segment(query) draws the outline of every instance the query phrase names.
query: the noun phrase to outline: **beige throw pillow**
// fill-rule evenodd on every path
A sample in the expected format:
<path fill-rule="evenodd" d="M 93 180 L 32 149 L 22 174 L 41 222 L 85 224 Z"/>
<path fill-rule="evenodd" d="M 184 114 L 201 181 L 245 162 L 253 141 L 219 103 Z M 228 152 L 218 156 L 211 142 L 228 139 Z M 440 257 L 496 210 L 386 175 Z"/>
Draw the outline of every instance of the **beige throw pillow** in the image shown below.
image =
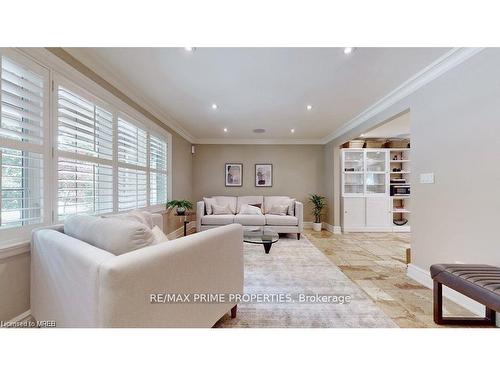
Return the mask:
<path fill-rule="evenodd" d="M 221 215 L 232 214 L 232 212 L 229 206 L 230 205 L 222 206 L 221 206 L 214 204 L 212 206 L 213 215 Z"/>
<path fill-rule="evenodd" d="M 152 228 L 152 233 L 154 237 L 155 241 L 154 243 L 157 244 L 165 242 L 169 240 L 165 233 L 156 225 Z"/>
<path fill-rule="evenodd" d="M 206 198 L 204 197 L 203 199 L 205 204 L 205 208 L 207 215 L 212 215 L 213 213 L 212 206 L 215 204 L 217 204 L 216 200 L 213 198 Z"/>
<path fill-rule="evenodd" d="M 246 215 L 262 215 L 262 212 L 260 208 L 252 205 L 246 204 L 242 204 L 240 208 L 240 210 L 239 214 Z"/>
<path fill-rule="evenodd" d="M 275 215 L 286 216 L 289 209 L 289 206 L 287 205 L 273 205 L 269 211 L 268 213 L 271 214 Z"/>

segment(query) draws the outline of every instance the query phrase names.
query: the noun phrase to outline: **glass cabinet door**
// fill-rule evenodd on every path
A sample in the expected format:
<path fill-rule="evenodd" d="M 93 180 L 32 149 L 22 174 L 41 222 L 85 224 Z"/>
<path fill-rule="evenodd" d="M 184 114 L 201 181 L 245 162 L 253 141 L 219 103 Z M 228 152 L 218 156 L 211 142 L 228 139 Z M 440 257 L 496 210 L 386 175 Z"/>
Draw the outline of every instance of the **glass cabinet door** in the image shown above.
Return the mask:
<path fill-rule="evenodd" d="M 343 193 L 347 195 L 364 195 L 364 151 L 345 150 L 343 160 Z"/>
<path fill-rule="evenodd" d="M 366 168 L 367 172 L 386 172 L 387 168 L 387 163 L 386 159 L 387 153 L 384 151 L 366 151 Z"/>
<path fill-rule="evenodd" d="M 344 154 L 344 172 L 363 172 L 364 170 L 364 152 L 362 151 L 345 151 Z"/>
<path fill-rule="evenodd" d="M 366 194 L 387 194 L 387 151 L 366 151 L 366 172 L 365 176 Z"/>

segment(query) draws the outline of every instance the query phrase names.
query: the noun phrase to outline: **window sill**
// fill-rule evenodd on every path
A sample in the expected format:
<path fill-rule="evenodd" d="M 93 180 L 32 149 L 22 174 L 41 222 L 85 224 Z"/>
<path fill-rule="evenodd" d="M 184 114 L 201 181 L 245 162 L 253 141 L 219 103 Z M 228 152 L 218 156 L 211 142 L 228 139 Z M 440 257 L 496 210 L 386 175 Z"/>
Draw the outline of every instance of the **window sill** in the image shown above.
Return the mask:
<path fill-rule="evenodd" d="M 30 251 L 30 241 L 25 241 L 16 243 L 10 244 L 8 244 L 0 246 L 0 259 L 4 259 L 12 257 L 20 254 L 29 253 Z"/>

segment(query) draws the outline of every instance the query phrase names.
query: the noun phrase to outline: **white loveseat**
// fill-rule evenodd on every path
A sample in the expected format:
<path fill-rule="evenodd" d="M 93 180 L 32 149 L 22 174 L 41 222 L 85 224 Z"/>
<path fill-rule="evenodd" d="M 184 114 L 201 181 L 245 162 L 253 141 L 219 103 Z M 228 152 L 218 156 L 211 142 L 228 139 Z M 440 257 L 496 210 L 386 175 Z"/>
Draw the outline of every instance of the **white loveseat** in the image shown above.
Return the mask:
<path fill-rule="evenodd" d="M 246 226 L 265 226 L 274 230 L 278 233 L 290 233 L 297 234 L 297 238 L 300 239 L 300 235 L 303 231 L 303 203 L 293 200 L 292 209 L 288 211 L 286 215 L 269 214 L 270 209 L 275 205 L 289 204 L 291 198 L 284 196 L 215 196 L 211 198 L 220 206 L 229 206 L 233 213 L 220 215 L 212 214 L 207 214 L 207 208 L 204 200 L 197 202 L 196 214 L 197 218 L 196 222 L 197 232 L 229 224 L 236 223 Z M 250 205 L 260 205 L 261 209 L 261 213 L 257 215 L 244 214 L 240 213 L 241 206 L 245 204 Z"/>
<path fill-rule="evenodd" d="M 65 234 L 63 225 L 35 230 L 32 235 L 31 258 L 31 314 L 37 320 L 54 320 L 57 327 L 211 327 L 232 308 L 235 313 L 235 303 L 152 303 L 152 294 L 178 293 L 190 293 L 192 301 L 194 293 L 243 293 L 243 231 L 241 225 L 232 225 L 137 249 L 118 256 Z M 162 215 L 153 215 L 154 222 L 162 229 Z"/>

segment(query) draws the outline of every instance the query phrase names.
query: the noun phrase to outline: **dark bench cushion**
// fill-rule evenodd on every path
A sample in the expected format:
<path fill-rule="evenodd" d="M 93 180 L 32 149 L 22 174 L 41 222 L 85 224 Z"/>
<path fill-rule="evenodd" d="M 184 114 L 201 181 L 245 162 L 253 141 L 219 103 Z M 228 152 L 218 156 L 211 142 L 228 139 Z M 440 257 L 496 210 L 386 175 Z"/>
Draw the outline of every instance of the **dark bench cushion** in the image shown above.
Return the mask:
<path fill-rule="evenodd" d="M 434 280 L 459 292 L 496 311 L 500 311 L 500 268 L 486 265 L 462 264 L 437 264 L 430 267 L 431 276 Z"/>

